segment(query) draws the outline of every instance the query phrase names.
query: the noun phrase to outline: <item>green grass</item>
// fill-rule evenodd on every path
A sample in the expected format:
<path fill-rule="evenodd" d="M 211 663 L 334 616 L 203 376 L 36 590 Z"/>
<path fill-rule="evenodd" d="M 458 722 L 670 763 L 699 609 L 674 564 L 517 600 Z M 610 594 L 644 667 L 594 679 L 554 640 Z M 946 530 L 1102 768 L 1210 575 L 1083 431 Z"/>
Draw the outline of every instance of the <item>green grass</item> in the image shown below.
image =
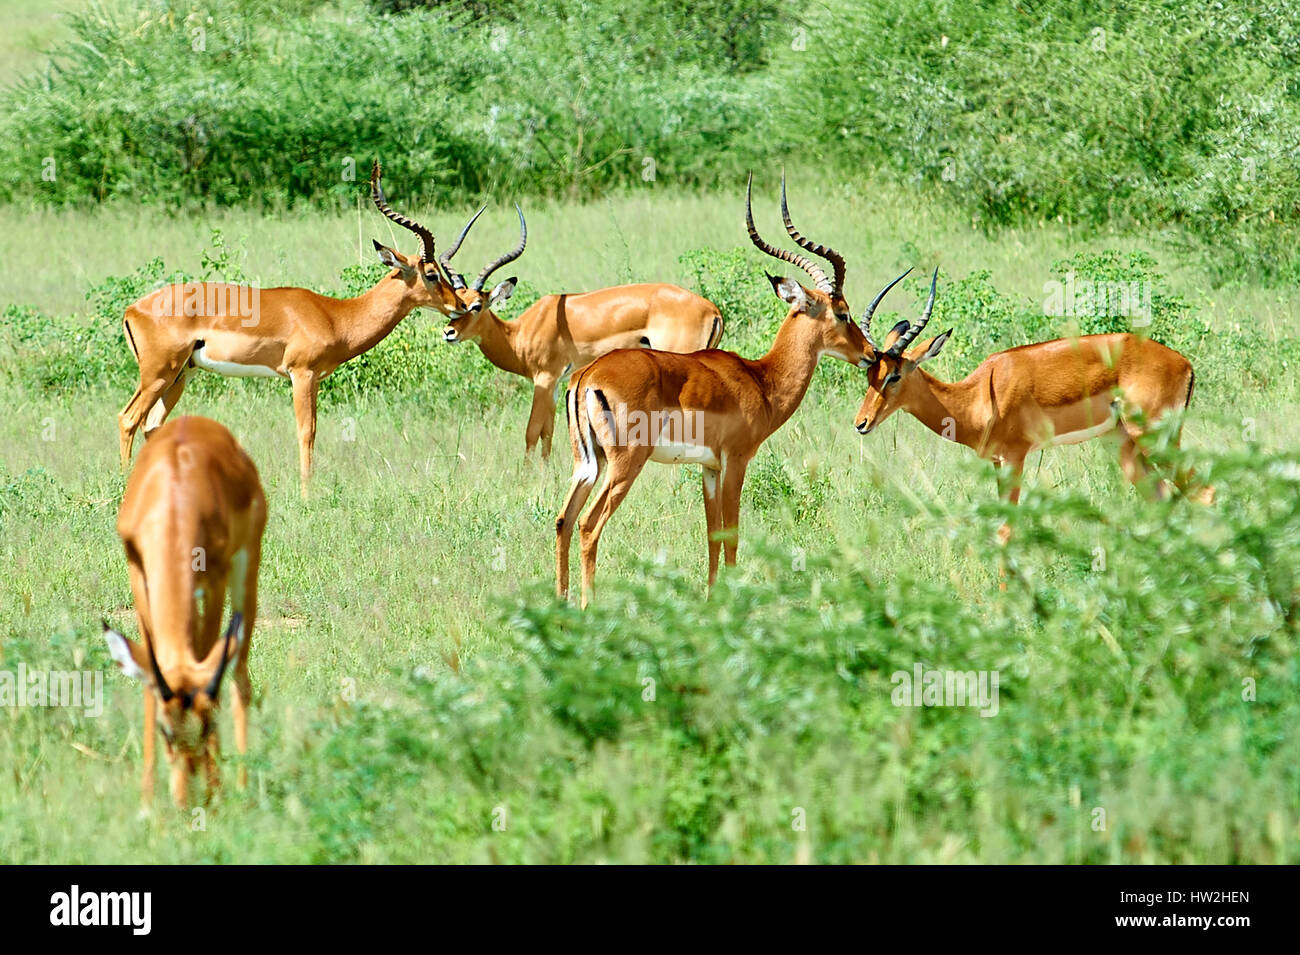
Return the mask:
<path fill-rule="evenodd" d="M 777 861 L 1295 862 L 1299 818 L 1295 622 L 1283 618 L 1294 580 L 1295 486 L 1226 462 L 1216 510 L 1145 504 L 1123 481 L 1112 449 L 1103 442 L 1052 451 L 1030 465 L 1011 589 L 999 593 L 993 477 L 983 465 L 900 414 L 866 440 L 851 429 L 860 392 L 851 369 L 820 369 L 807 402 L 755 460 L 742 508 L 740 565 L 704 603 L 706 554 L 698 471 L 662 466 L 647 470 L 602 539 L 596 608 L 584 617 L 553 603 L 554 521 L 570 476 L 563 423 L 549 464 L 522 459 L 527 386 L 491 373 L 491 412 L 476 385 L 426 398 L 346 390 L 323 399 L 312 500 L 300 502 L 290 396 L 281 383 L 250 380 L 188 392 L 179 409 L 227 423 L 257 462 L 271 505 L 251 663 L 255 693 L 247 792 L 234 790 L 229 717 L 223 717 L 227 787 L 207 812 L 204 832 L 161 797 L 151 817 L 139 819 L 140 689 L 111 673 L 104 717 L 85 720 L 62 710 L 0 707 L 0 862 Z M 8 412 L 0 423 L 0 669 L 106 667 L 99 617 L 135 634 L 124 562 L 113 526 L 125 479 L 117 468 L 115 415 L 129 389 L 40 386 L 10 377 L 0 388 Z M 111 206 L 80 212 L 0 208 L 0 305 L 31 303 L 47 315 L 83 314 L 88 287 L 156 257 L 191 272 L 218 226 L 262 282 L 330 286 L 356 255 L 356 212 L 184 217 Z M 987 267 L 999 292 L 1040 304 L 1053 261 L 1110 243 L 1055 227 L 988 238 L 908 192 L 819 189 L 811 176 L 792 177 L 795 219 L 846 254 L 855 308 L 902 265 L 940 263 L 952 277 Z M 741 194 L 685 196 L 653 188 L 585 206 L 530 205 L 530 248 L 515 270 L 538 290 L 587 288 L 640 277 L 686 280 L 682 251 L 743 244 Z M 1294 454 L 1295 380 L 1259 383 L 1234 370 L 1255 360 L 1207 347 L 1184 443 L 1193 456 Z M 1300 333 L 1294 302 L 1255 286 L 1216 295 L 1195 271 L 1162 256 L 1170 288 L 1216 331 L 1267 350 Z M 888 674 L 918 662 L 1003 672 L 1001 715 L 892 708 Z M 475 263 L 511 242 L 512 215 L 495 209 L 460 256 Z M 482 362 L 464 346 L 421 354 L 432 377 Z M 467 209 L 418 210 L 440 236 L 450 236 Z M 779 220 L 769 194 L 759 199 L 759 227 L 775 239 Z M 645 674 L 659 673 L 659 707 L 639 704 Z M 1103 544 L 1111 571 L 1096 576 L 1086 555 Z M 1259 679 L 1259 703 L 1238 700 L 1244 676 Z M 362 237 L 389 237 L 372 212 L 364 212 Z M 948 354 L 935 363 L 945 377 L 970 369 Z M 808 832 L 791 830 L 793 807 L 808 811 Z M 1111 820 L 1103 833 L 1089 827 L 1099 805 Z M 510 824 L 494 832 L 491 814 L 504 805 Z"/>
<path fill-rule="evenodd" d="M 71 34 L 67 24 L 67 14 L 80 11 L 88 5 L 87 0 L 7 0 L 0 8 L 0 86 L 6 86 L 42 67 L 48 62 L 48 56 L 40 51 L 46 51 L 68 39 Z"/>

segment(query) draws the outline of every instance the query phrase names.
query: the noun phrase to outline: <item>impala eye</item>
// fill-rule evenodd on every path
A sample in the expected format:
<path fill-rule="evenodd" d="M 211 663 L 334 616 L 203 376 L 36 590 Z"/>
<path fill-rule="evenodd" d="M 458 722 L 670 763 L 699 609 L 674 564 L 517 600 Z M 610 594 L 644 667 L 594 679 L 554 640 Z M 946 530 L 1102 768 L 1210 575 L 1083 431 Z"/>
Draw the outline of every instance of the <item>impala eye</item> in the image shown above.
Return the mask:
<path fill-rule="evenodd" d="M 884 383 L 884 387 L 888 387 L 895 383 L 900 379 L 900 375 L 897 373 L 893 373 L 887 377 Z"/>

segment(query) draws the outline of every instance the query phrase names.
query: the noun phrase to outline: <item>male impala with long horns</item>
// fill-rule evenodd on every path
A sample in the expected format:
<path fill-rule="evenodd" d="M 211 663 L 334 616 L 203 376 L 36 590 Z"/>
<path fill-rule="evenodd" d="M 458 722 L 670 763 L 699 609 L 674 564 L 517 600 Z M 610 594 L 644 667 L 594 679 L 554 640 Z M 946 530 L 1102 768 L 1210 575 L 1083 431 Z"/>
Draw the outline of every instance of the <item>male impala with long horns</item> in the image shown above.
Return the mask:
<path fill-rule="evenodd" d="M 144 683 L 144 769 L 142 792 L 146 806 L 152 799 L 155 765 L 155 724 L 160 722 L 170 766 L 170 789 L 177 806 L 185 803 L 189 777 L 202 766 L 211 792 L 218 784 L 215 711 L 224 674 L 233 663 L 235 740 L 239 753 L 247 753 L 247 720 L 251 691 L 247 663 L 257 608 L 257 589 L 262 537 L 267 519 L 266 499 L 255 466 L 226 428 L 204 417 L 182 417 L 162 427 L 145 446 L 128 481 L 116 528 L 124 545 L 141 641 L 134 643 L 104 623 L 104 633 L 112 656 L 124 673 Z M 223 636 L 220 626 L 228 590 L 232 615 Z"/>
<path fill-rule="evenodd" d="M 834 279 L 807 257 L 770 246 L 756 233 L 751 210 L 752 175 L 746 191 L 746 225 L 751 242 L 763 253 L 802 269 L 813 280 L 811 289 L 791 278 L 768 276 L 776 295 L 790 307 L 768 353 L 755 361 L 713 348 L 683 355 L 656 350 L 617 350 L 576 372 L 567 396 L 567 415 L 574 460 L 572 484 L 556 525 L 557 592 L 562 598 L 568 593 L 570 541 L 577 518 L 602 473 L 607 476 L 594 504 L 581 522 L 582 604 L 586 606 L 592 590 L 598 541 L 604 528 L 647 462 L 702 464 L 704 507 L 708 537 L 710 588 L 716 580 L 720 547 L 729 566 L 736 562 L 740 500 L 748 464 L 764 441 L 786 422 L 802 402 L 820 357 L 828 354 L 863 367 L 868 363 L 867 344 L 844 298 L 845 261 L 837 252 L 800 236 L 790 220 L 782 178 L 782 212 L 787 232 L 798 246 L 832 264 Z"/>
<path fill-rule="evenodd" d="M 689 352 L 716 346 L 723 332 L 721 313 L 712 302 L 677 286 L 654 283 L 632 284 L 585 293 L 545 295 L 514 321 L 502 321 L 491 310 L 512 296 L 516 281 L 513 277 L 497 284 L 489 294 L 483 291 L 489 276 L 524 253 L 528 227 L 519 211 L 521 236 L 516 248 L 485 266 L 470 284 L 451 267 L 451 260 L 485 207 L 478 210 L 440 260 L 453 285 L 460 304 L 449 311 L 443 339 L 451 343 L 475 341 L 490 362 L 502 370 L 525 377 L 533 383 L 533 402 L 526 433 L 525 453 L 530 453 L 540 440 L 543 459 L 550 455 L 555 418 L 556 390 L 566 374 L 617 348 L 649 348 L 672 352 Z"/>
<path fill-rule="evenodd" d="M 162 424 L 183 393 L 188 374 L 196 367 L 232 377 L 279 377 L 291 380 L 299 444 L 302 494 L 306 497 L 316 431 L 317 397 L 321 380 L 340 365 L 380 343 L 413 308 L 424 307 L 447 311 L 460 307 L 449 280 L 439 270 L 432 233 L 415 221 L 391 210 L 382 193 L 380 165 L 376 162 L 371 173 L 371 196 L 381 214 L 419 237 L 419 251 L 411 257 L 373 241 L 379 260 L 392 270 L 373 288 L 359 296 L 340 300 L 298 287 L 258 289 L 220 283 L 191 283 L 167 286 L 143 297 L 127 308 L 123 322 L 126 337 L 139 366 L 140 384 L 119 415 L 121 466 L 128 465 L 135 433 L 143 421 L 146 438 Z"/>
<path fill-rule="evenodd" d="M 1150 339 L 1129 333 L 1095 334 L 1025 345 L 990 355 L 964 380 L 944 383 L 920 367 L 941 352 L 953 329 L 912 346 L 927 325 L 935 302 L 937 269 L 919 322 L 900 321 L 879 344 L 870 343 L 875 356 L 867 372 L 868 387 L 855 421 L 858 432 L 868 435 L 899 408 L 909 413 L 937 434 L 967 446 L 995 464 L 1001 494 L 1013 504 L 1019 501 L 1024 460 L 1032 452 L 1048 446 L 1079 443 L 1113 431 L 1118 433 L 1122 471 L 1135 486 L 1153 470 L 1139 439 L 1151 425 L 1165 415 L 1188 407 L 1194 386 L 1193 366 L 1182 354 Z M 1200 487 L 1195 495 L 1207 503 L 1213 496 L 1212 488 Z M 1169 482 L 1161 479 L 1153 488 L 1160 497 L 1169 491 Z M 1174 481 L 1184 491 L 1192 476 L 1189 472 Z M 870 340 L 870 315 L 862 328 Z"/>

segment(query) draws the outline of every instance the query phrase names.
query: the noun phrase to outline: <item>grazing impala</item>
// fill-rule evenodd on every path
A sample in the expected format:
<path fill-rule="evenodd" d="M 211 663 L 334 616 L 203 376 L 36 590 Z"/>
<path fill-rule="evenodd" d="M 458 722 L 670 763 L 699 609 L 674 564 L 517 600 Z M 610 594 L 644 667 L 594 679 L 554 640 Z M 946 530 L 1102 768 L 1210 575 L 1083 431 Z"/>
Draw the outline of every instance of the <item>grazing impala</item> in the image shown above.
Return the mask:
<path fill-rule="evenodd" d="M 200 417 L 182 417 L 164 426 L 147 442 L 127 483 L 117 527 L 125 549 L 141 640 L 134 643 L 104 623 L 104 633 L 112 656 L 124 673 L 144 683 L 144 749 L 143 802 L 152 801 L 155 759 L 155 722 L 161 705 L 161 726 L 170 768 L 170 789 L 177 806 L 185 803 L 189 777 L 203 765 L 210 793 L 218 784 L 215 710 L 225 669 L 233 662 L 235 743 L 240 754 L 247 753 L 247 713 L 250 700 L 248 657 L 256 614 L 258 570 L 267 506 L 256 468 L 228 430 L 216 422 Z M 220 627 L 228 586 L 232 616 L 223 637 Z"/>
<path fill-rule="evenodd" d="M 189 373 L 196 367 L 235 377 L 278 377 L 291 379 L 299 442 L 302 495 L 306 497 L 316 430 L 319 382 L 341 364 L 379 344 L 415 307 L 427 307 L 446 311 L 459 306 L 450 284 L 434 260 L 434 238 L 425 227 L 391 210 L 383 197 L 380 166 L 376 161 L 371 176 L 372 200 L 383 215 L 420 237 L 420 251 L 411 257 L 374 242 L 379 260 L 392 270 L 375 287 L 355 298 L 339 300 L 301 288 L 256 289 L 219 283 L 195 283 L 167 286 L 140 299 L 125 310 L 124 331 L 140 370 L 140 385 L 119 415 L 121 466 L 128 466 L 135 432 L 144 421 L 146 438 L 162 424 L 181 396 Z"/>
<path fill-rule="evenodd" d="M 919 366 L 939 354 L 953 330 L 911 346 L 929 321 L 935 298 L 937 270 L 919 323 L 899 322 L 878 346 L 871 342 L 876 357 L 867 370 L 868 388 L 855 421 L 858 432 L 868 434 L 897 409 L 905 410 L 937 434 L 967 446 L 996 465 L 1001 493 L 1013 504 L 1018 502 L 1024 462 L 1029 454 L 1046 446 L 1079 443 L 1117 429 L 1122 470 L 1135 486 L 1152 471 L 1139 440 L 1146 427 L 1168 413 L 1182 410 L 1190 403 L 1195 375 L 1185 356 L 1155 341 L 1128 333 L 1101 334 L 1061 339 L 1017 347 L 987 357 L 965 380 L 941 382 Z M 1168 482 L 1161 480 L 1154 489 L 1158 496 L 1168 493 Z M 1200 487 L 1197 497 L 1209 502 L 1212 489 Z M 1175 481 L 1184 490 L 1191 472 Z M 864 322 L 864 332 L 870 337 L 869 315 Z"/>
<path fill-rule="evenodd" d="M 792 279 L 768 276 L 776 295 L 790 306 L 768 354 L 752 361 L 730 352 L 710 349 L 681 356 L 658 350 L 617 350 L 578 371 L 567 394 L 567 417 L 574 459 L 572 485 L 556 523 L 558 595 L 567 596 L 569 581 L 569 550 L 574 524 L 603 470 L 608 472 L 605 483 L 581 525 L 582 603 L 585 607 L 592 591 L 598 539 L 647 462 L 701 464 L 709 556 L 709 586 L 716 580 L 720 547 L 725 543 L 727 565 L 735 564 L 740 502 L 747 466 L 763 442 L 789 419 L 803 399 L 821 355 L 828 354 L 866 367 L 866 341 L 843 297 L 844 262 L 837 252 L 801 237 L 790 221 L 782 182 L 782 208 L 787 230 L 799 247 L 828 260 L 834 268 L 834 281 L 809 258 L 768 245 L 755 230 L 751 207 L 752 175 L 746 192 L 746 224 L 751 241 L 760 251 L 801 268 L 814 280 L 811 289 Z"/>
<path fill-rule="evenodd" d="M 470 284 L 449 263 L 483 209 L 479 210 L 468 222 L 453 245 L 439 258 L 455 289 L 460 304 L 443 312 L 449 316 L 443 338 L 449 343 L 476 341 L 487 360 L 502 370 L 528 378 L 533 384 L 533 402 L 526 433 L 526 453 L 530 453 L 540 438 L 542 458 L 549 457 L 554 427 L 557 387 L 568 372 L 618 348 L 650 348 L 672 352 L 690 352 L 715 346 L 724 331 L 720 311 L 713 303 L 687 290 L 668 284 L 633 284 L 579 294 L 544 295 L 515 321 L 503 321 L 491 311 L 513 294 L 516 279 L 506 279 L 485 295 L 483 288 L 489 276 L 524 253 L 528 232 L 520 210 L 521 237 L 517 248 L 488 264 Z"/>

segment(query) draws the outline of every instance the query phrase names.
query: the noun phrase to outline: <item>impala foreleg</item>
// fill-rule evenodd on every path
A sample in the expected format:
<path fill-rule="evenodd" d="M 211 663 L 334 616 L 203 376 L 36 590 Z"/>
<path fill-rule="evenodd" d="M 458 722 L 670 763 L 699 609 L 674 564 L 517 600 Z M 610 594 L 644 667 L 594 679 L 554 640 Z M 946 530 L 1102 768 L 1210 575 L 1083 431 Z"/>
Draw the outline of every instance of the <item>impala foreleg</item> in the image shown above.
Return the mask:
<path fill-rule="evenodd" d="M 246 552 L 236 557 L 231 592 L 231 614 L 242 614 L 244 632 L 239 653 L 234 665 L 232 701 L 232 713 L 236 748 L 241 757 L 247 755 L 247 726 L 248 710 L 251 704 L 251 683 L 248 671 L 248 660 L 257 610 L 258 569 L 260 562 L 260 533 L 249 545 Z M 237 776 L 237 784 L 242 790 L 247 784 L 247 766 L 241 763 Z"/>
<path fill-rule="evenodd" d="M 549 458 L 554 427 L 555 407 L 554 378 L 540 377 L 534 381 L 534 393 L 526 435 L 526 455 L 532 453 L 540 438 L 542 442 L 541 456 L 543 460 Z"/>
<path fill-rule="evenodd" d="M 305 501 L 308 496 L 308 488 L 312 467 L 312 460 L 317 420 L 317 404 L 319 381 L 315 373 L 308 369 L 301 369 L 291 372 L 295 415 L 297 426 L 300 455 L 300 470 L 301 496 Z"/>
<path fill-rule="evenodd" d="M 725 457 L 722 478 L 722 534 L 726 564 L 733 567 L 736 563 L 738 547 L 740 502 L 748 461 Z"/>
<path fill-rule="evenodd" d="M 582 564 L 582 593 L 581 606 L 585 609 L 594 594 L 594 576 L 599 538 L 610 518 L 626 497 L 636 479 L 649 457 L 650 448 L 636 448 L 615 458 L 611 455 L 608 475 L 595 503 L 580 523 L 580 548 Z"/>
<path fill-rule="evenodd" d="M 192 762 L 182 754 L 169 752 L 170 762 L 170 791 L 174 804 L 178 807 L 184 807 L 188 799 L 188 788 L 189 778 L 193 770 Z"/>
<path fill-rule="evenodd" d="M 205 771 L 207 786 L 207 799 L 209 800 L 220 789 L 220 775 L 218 767 L 220 748 L 218 734 L 213 730 L 208 736 L 204 753 Z"/>
<path fill-rule="evenodd" d="M 1024 464 L 1024 456 L 1010 458 L 1006 457 L 995 459 L 996 474 L 1000 496 L 1013 505 L 1017 505 L 1019 500 Z M 1003 592 L 1007 590 L 1007 571 L 1005 555 L 999 554 L 999 590 Z M 1000 544 L 1005 547 L 1013 534 L 1009 523 L 1004 522 L 996 532 Z"/>
<path fill-rule="evenodd" d="M 156 766 L 157 703 L 154 688 L 147 684 L 143 687 L 144 699 L 144 722 L 142 746 L 143 752 L 142 804 L 146 809 L 152 804 L 154 789 Z"/>
<path fill-rule="evenodd" d="M 711 589 L 716 580 L 722 543 L 720 533 L 722 525 L 722 500 L 720 484 L 720 471 L 705 466 L 702 470 L 703 500 L 706 523 L 709 560 L 708 585 Z"/>

